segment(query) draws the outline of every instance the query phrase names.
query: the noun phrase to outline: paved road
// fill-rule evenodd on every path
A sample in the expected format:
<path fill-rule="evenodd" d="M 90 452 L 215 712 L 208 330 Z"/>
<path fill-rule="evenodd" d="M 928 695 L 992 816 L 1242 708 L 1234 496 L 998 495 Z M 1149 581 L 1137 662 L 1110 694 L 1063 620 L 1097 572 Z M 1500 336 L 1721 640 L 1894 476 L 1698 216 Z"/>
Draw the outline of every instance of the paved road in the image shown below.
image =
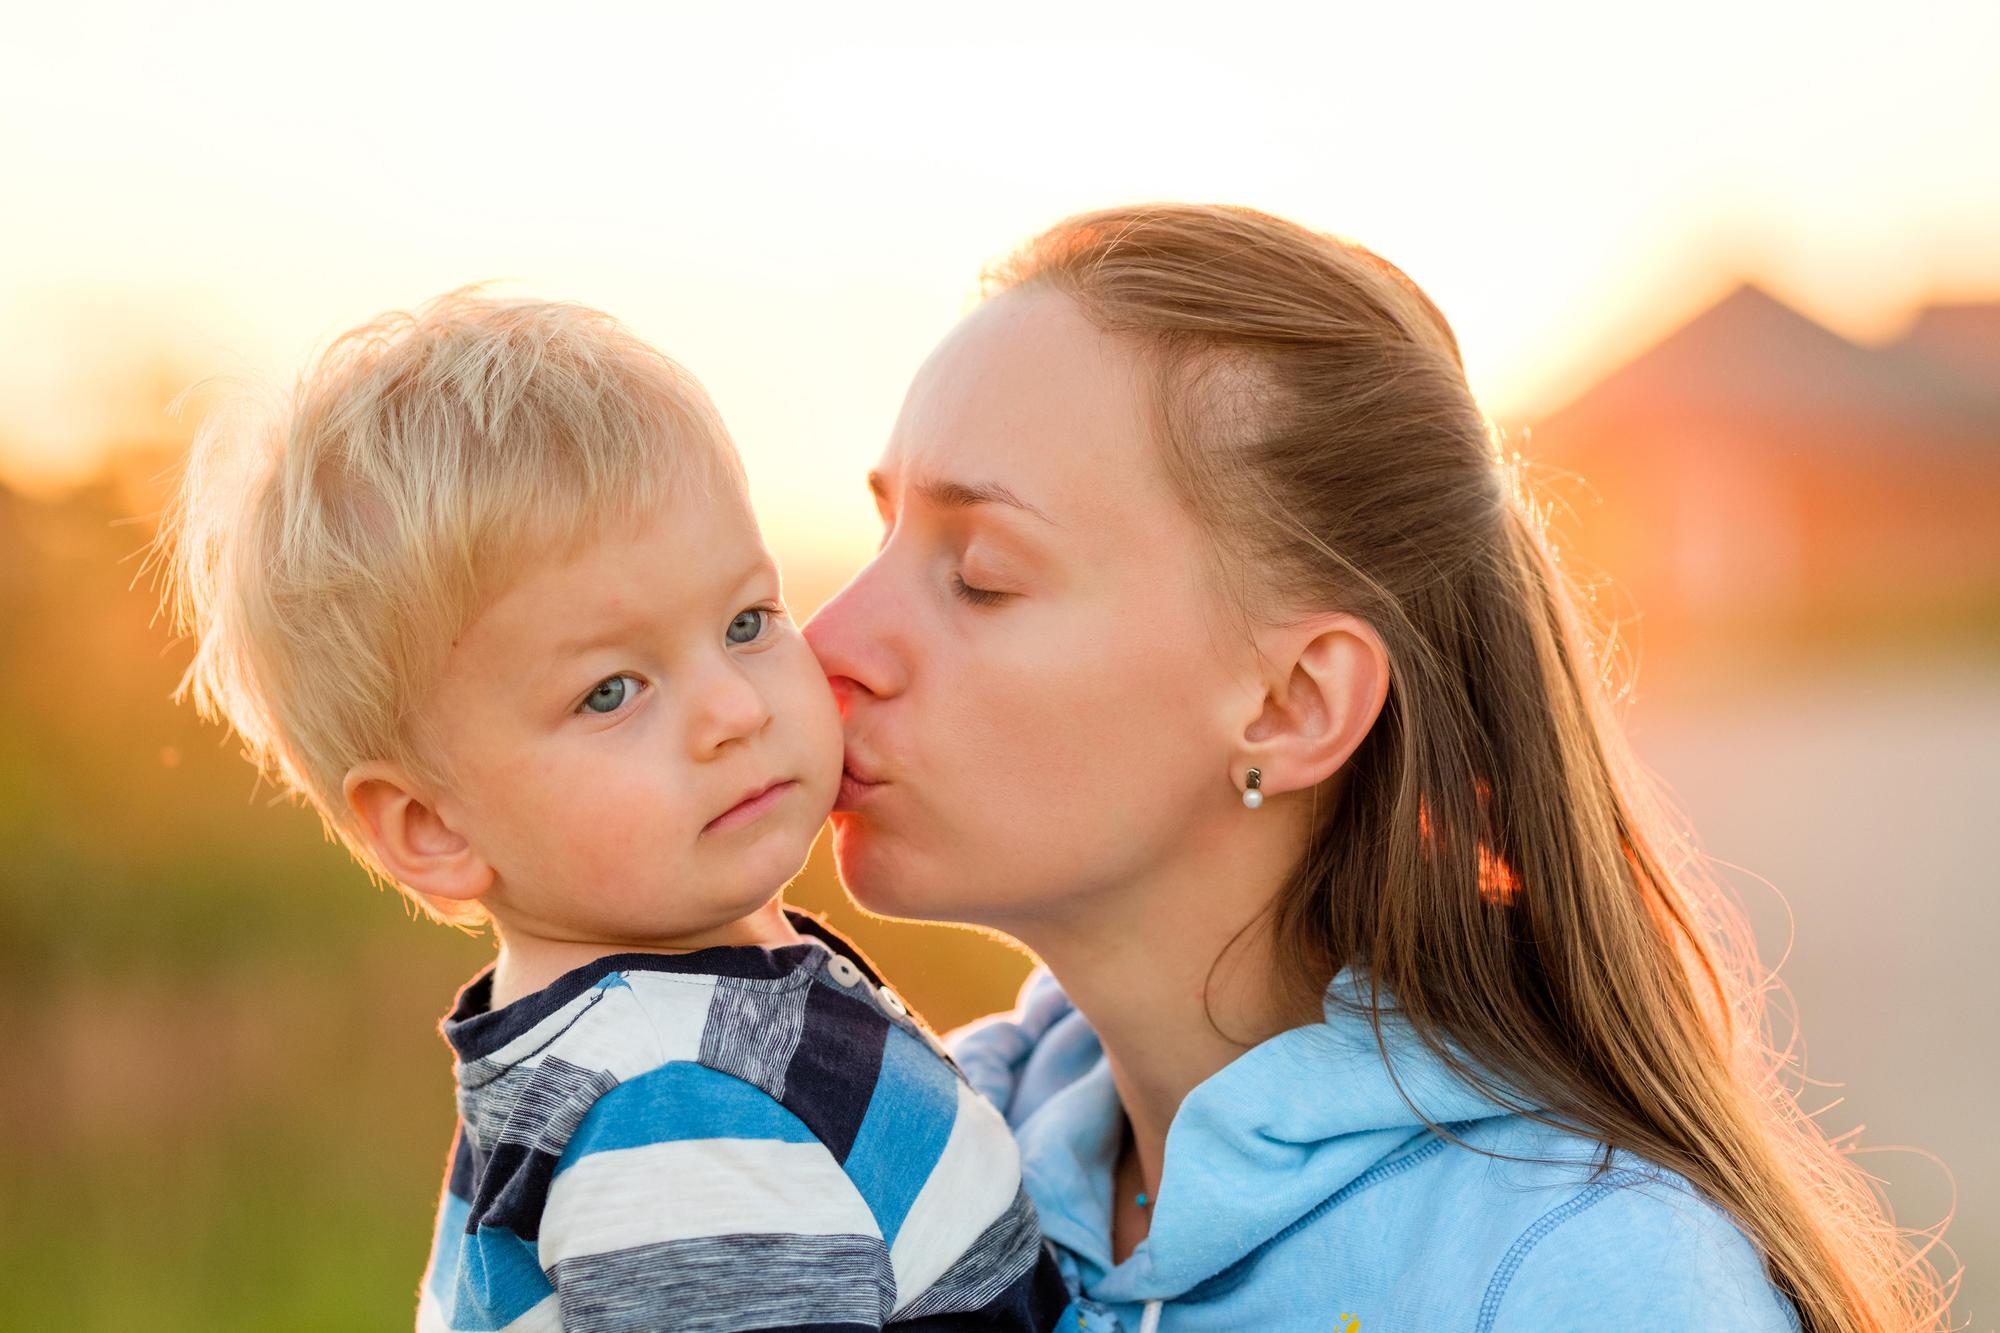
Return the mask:
<path fill-rule="evenodd" d="M 1642 702 L 1630 723 L 1638 751 L 1672 789 L 1711 855 L 1743 869 L 1719 871 L 1744 899 L 1768 967 L 1784 952 L 1790 904 L 1797 936 L 1781 974 L 1796 1003 L 1811 1077 L 1847 1085 L 1809 1091 L 1808 1107 L 1846 1097 L 1821 1119 L 1834 1132 L 1865 1124 L 1862 1145 L 1907 1145 L 1937 1154 L 1956 1181 L 1958 1210 L 1947 1234 L 1967 1272 L 1955 1319 L 1958 1327 L 1992 1331 L 2000 1319 L 2000 1156 L 1993 1130 L 2000 1101 L 2000 822 L 2000 663 L 1945 668 L 1879 667 L 1749 688 L 1730 697 Z M 1931 1225 L 1950 1207 L 1950 1187 L 1937 1163 L 1913 1153 L 1884 1153 L 1863 1160 L 1887 1181 L 1900 1223 Z"/>

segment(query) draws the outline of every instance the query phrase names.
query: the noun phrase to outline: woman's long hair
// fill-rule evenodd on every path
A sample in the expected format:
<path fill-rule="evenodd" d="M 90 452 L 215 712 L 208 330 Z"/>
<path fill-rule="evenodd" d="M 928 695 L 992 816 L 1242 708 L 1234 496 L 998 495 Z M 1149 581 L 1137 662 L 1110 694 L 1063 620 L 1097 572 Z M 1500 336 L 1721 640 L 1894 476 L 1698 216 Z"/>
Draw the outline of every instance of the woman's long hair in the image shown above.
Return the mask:
<path fill-rule="evenodd" d="M 1679 1173 L 1735 1217 L 1812 1333 L 1938 1328 L 1947 1302 L 1932 1265 L 1899 1234 L 1867 1179 L 1799 1107 L 1765 1034 L 1761 978 L 1740 917 L 1706 879 L 1625 748 L 1594 646 L 1513 462 L 1504 459 L 1468 387 L 1456 342 L 1442 314 L 1398 269 L 1362 248 L 1247 209 L 1174 205 L 1114 209 L 1073 217 L 1038 236 L 989 277 L 989 290 L 1038 283 L 1068 294 L 1101 330 L 1134 340 L 1154 370 L 1162 454 L 1182 498 L 1213 535 L 1218 567 L 1250 613 L 1272 619 L 1334 607 L 1365 617 L 1386 644 L 1392 680 L 1383 715 L 1351 760 L 1274 910 L 1289 985 L 1319 988 L 1343 965 L 1356 965 L 1443 1060 L 1505 1105 L 1568 1125 Z"/>

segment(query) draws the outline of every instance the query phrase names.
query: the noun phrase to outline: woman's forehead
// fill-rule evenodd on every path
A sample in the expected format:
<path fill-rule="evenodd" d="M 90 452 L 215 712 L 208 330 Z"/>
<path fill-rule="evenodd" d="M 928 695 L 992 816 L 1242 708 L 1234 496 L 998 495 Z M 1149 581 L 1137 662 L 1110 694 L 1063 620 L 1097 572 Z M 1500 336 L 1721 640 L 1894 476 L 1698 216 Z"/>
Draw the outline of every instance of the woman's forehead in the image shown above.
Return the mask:
<path fill-rule="evenodd" d="M 1002 486 L 1062 522 L 1064 513 L 1080 518 L 1101 507 L 1108 491 L 1128 490 L 1157 472 L 1151 439 L 1150 403 L 1141 384 L 1139 359 L 1129 346 L 1096 330 L 1068 297 L 1047 288 L 1022 288 L 999 295 L 972 312 L 944 341 L 917 374 L 878 470 L 895 490 L 918 483 Z"/>

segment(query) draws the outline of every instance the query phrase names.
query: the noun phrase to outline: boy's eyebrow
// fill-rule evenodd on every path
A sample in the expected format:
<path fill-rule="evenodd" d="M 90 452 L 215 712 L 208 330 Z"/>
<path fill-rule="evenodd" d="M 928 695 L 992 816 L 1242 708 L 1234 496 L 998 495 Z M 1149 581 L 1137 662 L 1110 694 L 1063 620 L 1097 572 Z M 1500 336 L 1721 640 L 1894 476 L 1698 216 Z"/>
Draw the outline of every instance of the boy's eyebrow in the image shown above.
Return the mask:
<path fill-rule="evenodd" d="M 645 617 L 637 615 L 630 615 L 600 625 L 592 630 L 563 639 L 551 645 L 548 655 L 549 661 L 559 663 L 597 648 L 613 645 L 625 638 L 634 630 L 644 626 Z"/>
<path fill-rule="evenodd" d="M 551 663 L 560 663 L 597 648 L 617 645 L 635 633 L 649 628 L 654 622 L 652 617 L 642 609 L 632 608 L 604 621 L 592 629 L 558 641 L 548 650 Z M 781 577 L 774 560 L 766 552 L 754 558 L 729 588 L 736 590 L 767 575 L 775 580 Z"/>
<path fill-rule="evenodd" d="M 942 479 L 920 479 L 911 485 L 916 494 L 937 507 L 949 509 L 962 509 L 991 504 L 998 504 L 1020 509 L 1054 526 L 1058 526 L 1052 518 L 1039 508 L 1017 496 L 1009 489 L 996 483 L 972 484 Z M 882 473 L 871 470 L 868 475 L 868 485 L 879 501 L 888 502 L 888 484 Z"/>

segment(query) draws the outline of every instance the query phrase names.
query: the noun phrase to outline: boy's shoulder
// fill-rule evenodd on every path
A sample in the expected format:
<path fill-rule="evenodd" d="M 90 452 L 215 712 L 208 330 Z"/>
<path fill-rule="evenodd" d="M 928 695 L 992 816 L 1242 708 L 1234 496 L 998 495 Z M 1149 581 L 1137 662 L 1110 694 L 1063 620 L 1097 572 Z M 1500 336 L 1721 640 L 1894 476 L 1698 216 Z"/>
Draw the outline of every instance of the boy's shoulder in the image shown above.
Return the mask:
<path fill-rule="evenodd" d="M 1021 1288 L 1009 1301 L 1039 1291 L 1039 1235 L 1011 1132 L 863 957 L 814 919 L 792 914 L 810 941 L 778 950 L 706 950 L 694 955 L 614 955 L 490 1016 L 474 994 L 445 1026 L 456 1051 L 461 1127 L 450 1192 L 465 1201 L 455 1223 L 475 1235 L 491 1227 L 538 1242 L 541 1263 L 566 1268 L 574 1291 L 603 1279 L 609 1291 L 628 1289 L 631 1256 L 675 1254 L 697 1268 L 720 1238 L 811 1233 L 813 1254 L 790 1257 L 808 1269 L 823 1261 L 880 1272 L 878 1319 L 922 1309 L 980 1309 L 997 1272 Z M 823 1254 L 832 1237 L 856 1253 Z M 469 1032 L 463 1024 L 508 1017 Z"/>
<path fill-rule="evenodd" d="M 490 973 L 467 985 L 443 1027 L 454 1052 L 460 1114 L 474 1146 L 487 1150 L 509 1142 L 560 1155 L 583 1114 L 614 1088 L 636 1083 L 714 1088 L 719 1076 L 747 1084 L 792 1114 L 843 1163 L 871 1120 L 902 1126 L 933 1118 L 948 1127 L 956 1118 L 963 1078 L 938 1041 L 855 948 L 816 918 L 793 910 L 805 942 L 776 949 L 725 947 L 675 955 L 633 953 L 605 956 L 497 1012 L 486 1008 Z M 656 1120 L 693 1112 L 684 1100 L 672 1098 L 635 1107 Z"/>
<path fill-rule="evenodd" d="M 894 1128 L 906 1150 L 912 1132 L 926 1126 L 942 1140 L 958 1117 L 965 1080 L 938 1040 L 858 953 L 813 942 L 765 953 L 778 967 L 767 975 L 756 958 L 726 959 L 743 964 L 695 974 L 638 961 L 605 979 L 606 997 L 561 1050 L 566 1059 L 582 1054 L 616 1073 L 621 1085 L 649 1080 L 713 1086 L 722 1078 L 749 1085 L 794 1118 L 843 1165 L 872 1149 L 871 1137 Z M 614 1053 L 648 1044 L 651 1052 L 630 1062 L 645 1067 L 613 1069 Z M 646 1103 L 650 1114 L 671 1115 L 669 1106 Z"/>

